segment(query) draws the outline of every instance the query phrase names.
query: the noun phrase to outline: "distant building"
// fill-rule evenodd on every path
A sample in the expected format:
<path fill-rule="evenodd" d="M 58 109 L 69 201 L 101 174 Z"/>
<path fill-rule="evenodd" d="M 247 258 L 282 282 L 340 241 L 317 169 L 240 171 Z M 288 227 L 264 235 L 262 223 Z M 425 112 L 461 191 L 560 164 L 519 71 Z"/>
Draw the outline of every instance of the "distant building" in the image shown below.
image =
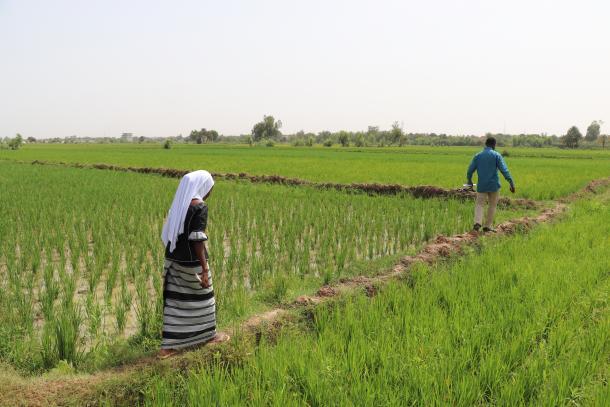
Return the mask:
<path fill-rule="evenodd" d="M 133 142 L 134 137 L 133 134 L 134 133 L 122 133 L 121 137 L 120 138 L 122 142 Z"/>

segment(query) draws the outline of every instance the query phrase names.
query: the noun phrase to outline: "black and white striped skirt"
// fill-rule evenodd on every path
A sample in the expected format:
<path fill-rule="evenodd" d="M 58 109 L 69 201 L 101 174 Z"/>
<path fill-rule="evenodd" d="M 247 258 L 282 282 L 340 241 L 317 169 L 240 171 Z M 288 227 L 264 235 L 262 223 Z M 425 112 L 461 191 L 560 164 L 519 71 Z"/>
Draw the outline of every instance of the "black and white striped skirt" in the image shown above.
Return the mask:
<path fill-rule="evenodd" d="M 164 266 L 164 310 L 162 340 L 161 349 L 177 349 L 200 344 L 211 340 L 216 335 L 216 326 L 215 303 L 211 271 L 208 275 L 210 286 L 207 290 L 202 287 L 196 275 L 202 271 L 201 266 L 191 267 L 181 265 L 166 258 Z"/>

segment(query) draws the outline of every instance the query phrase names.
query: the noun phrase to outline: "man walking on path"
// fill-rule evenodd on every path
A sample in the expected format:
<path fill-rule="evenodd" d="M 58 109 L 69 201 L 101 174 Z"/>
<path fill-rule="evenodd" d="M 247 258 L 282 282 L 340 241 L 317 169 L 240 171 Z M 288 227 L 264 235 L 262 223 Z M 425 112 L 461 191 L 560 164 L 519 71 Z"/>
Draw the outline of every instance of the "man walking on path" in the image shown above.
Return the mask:
<path fill-rule="evenodd" d="M 469 165 L 467 172 L 467 184 L 472 187 L 472 177 L 475 170 L 478 175 L 477 195 L 475 207 L 474 224 L 473 230 L 477 231 L 481 228 L 483 215 L 483 210 L 486 199 L 489 204 L 483 230 L 483 232 L 495 232 L 492 226 L 499 195 L 500 184 L 498 174 L 498 169 L 502 173 L 504 177 L 510 184 L 510 190 L 513 194 L 515 190 L 514 182 L 501 154 L 495 151 L 496 141 L 494 137 L 489 137 L 486 141 L 484 150 L 476 154 Z"/>

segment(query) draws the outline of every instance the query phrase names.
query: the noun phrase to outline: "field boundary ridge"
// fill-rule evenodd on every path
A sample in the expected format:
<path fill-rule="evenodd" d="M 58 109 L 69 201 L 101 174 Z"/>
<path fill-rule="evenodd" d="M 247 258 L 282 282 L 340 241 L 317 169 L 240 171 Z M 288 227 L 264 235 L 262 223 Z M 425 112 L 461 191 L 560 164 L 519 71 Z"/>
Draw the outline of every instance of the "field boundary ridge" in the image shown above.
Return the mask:
<path fill-rule="evenodd" d="M 218 173 L 212 172 L 212 177 L 228 180 L 240 180 L 255 183 L 272 184 L 298 187 L 302 186 L 320 189 L 326 189 L 347 192 L 365 193 L 369 195 L 396 195 L 407 194 L 416 198 L 427 199 L 439 198 L 444 199 L 472 200 L 477 196 L 475 192 L 460 188 L 450 189 L 430 185 L 408 186 L 397 184 L 363 183 L 354 183 L 348 184 L 324 182 L 317 182 L 277 175 L 254 175 L 246 173 Z M 106 170 L 158 175 L 171 178 L 180 178 L 192 170 L 186 170 L 167 168 L 120 166 L 102 163 L 92 164 L 58 162 L 35 160 L 30 162 L 18 161 L 22 163 L 29 163 L 35 165 L 55 165 L 76 168 Z M 516 207 L 526 209 L 536 209 L 541 207 L 541 202 L 529 199 L 501 197 L 497 204 L 502 207 Z"/>

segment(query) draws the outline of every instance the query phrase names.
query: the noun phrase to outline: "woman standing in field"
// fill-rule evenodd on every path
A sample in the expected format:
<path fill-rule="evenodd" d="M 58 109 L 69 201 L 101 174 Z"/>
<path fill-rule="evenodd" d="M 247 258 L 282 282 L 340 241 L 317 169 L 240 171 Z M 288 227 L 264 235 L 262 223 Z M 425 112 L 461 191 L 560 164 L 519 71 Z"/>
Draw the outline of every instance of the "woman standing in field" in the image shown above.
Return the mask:
<path fill-rule="evenodd" d="M 212 277 L 208 263 L 208 254 L 204 243 L 207 239 L 205 232 L 207 223 L 208 209 L 205 201 L 210 195 L 215 182 L 209 172 L 201 170 L 186 174 L 181 180 L 162 230 L 162 239 L 165 246 L 164 283 L 163 297 L 164 307 L 162 341 L 160 357 L 165 358 L 175 354 L 179 349 L 209 342 L 218 342 L 227 340 L 229 336 L 216 333 L 215 299 L 212 284 Z"/>

